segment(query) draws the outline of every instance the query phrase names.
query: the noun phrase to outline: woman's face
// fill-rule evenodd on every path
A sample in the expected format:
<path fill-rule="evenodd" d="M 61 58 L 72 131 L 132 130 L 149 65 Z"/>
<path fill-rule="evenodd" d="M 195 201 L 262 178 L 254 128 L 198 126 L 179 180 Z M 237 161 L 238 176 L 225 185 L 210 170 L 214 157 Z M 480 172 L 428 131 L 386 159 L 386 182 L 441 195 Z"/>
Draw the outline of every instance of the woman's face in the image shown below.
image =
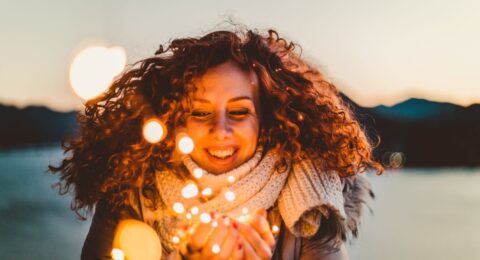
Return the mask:
<path fill-rule="evenodd" d="M 193 139 L 195 147 L 191 154 L 192 159 L 202 168 L 214 174 L 219 174 L 234 169 L 252 157 L 256 149 L 260 124 L 258 106 L 259 99 L 256 75 L 252 72 L 246 72 L 232 62 L 226 62 L 207 71 L 204 75 L 193 82 L 197 89 L 194 95 L 191 112 L 187 120 L 186 130 L 188 135 Z"/>

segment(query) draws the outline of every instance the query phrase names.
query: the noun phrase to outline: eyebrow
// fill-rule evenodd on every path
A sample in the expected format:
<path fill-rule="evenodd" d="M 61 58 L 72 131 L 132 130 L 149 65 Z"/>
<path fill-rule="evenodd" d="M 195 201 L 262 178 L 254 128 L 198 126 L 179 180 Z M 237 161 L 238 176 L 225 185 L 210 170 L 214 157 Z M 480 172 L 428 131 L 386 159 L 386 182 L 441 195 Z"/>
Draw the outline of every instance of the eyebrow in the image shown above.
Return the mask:
<path fill-rule="evenodd" d="M 245 96 L 241 96 L 233 98 L 228 101 L 229 103 L 231 102 L 235 102 L 237 101 L 246 99 L 247 100 L 251 100 L 253 103 L 253 99 L 251 97 Z M 199 99 L 195 99 L 193 100 L 201 103 L 210 103 L 210 101 L 206 99 L 201 99 L 201 98 Z"/>

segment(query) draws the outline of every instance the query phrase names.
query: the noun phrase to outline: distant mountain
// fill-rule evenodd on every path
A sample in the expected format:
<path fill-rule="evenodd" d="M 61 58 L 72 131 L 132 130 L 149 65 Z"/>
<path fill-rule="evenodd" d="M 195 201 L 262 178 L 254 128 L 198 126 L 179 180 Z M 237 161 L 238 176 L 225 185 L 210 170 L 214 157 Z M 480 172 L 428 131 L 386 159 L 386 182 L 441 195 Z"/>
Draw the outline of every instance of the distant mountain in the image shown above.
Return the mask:
<path fill-rule="evenodd" d="M 393 106 L 386 106 L 382 105 L 371 108 L 374 112 L 380 115 L 396 118 L 400 120 L 420 120 L 437 118 L 443 116 L 448 116 L 452 115 L 463 107 L 449 103 L 443 103 L 430 101 L 423 99 L 411 98 L 404 101 Z"/>
<path fill-rule="evenodd" d="M 66 135 L 74 133 L 76 129 L 76 111 L 69 112 L 65 113 L 53 111 L 45 107 L 37 106 L 32 106 L 21 109 L 11 106 L 0 105 L 0 148 L 6 148 L 27 145 L 54 142 L 58 142 Z"/>
<path fill-rule="evenodd" d="M 342 99 L 350 108 L 363 127 L 370 139 L 374 142 L 378 136 L 381 142 L 374 150 L 374 157 L 388 165 L 388 155 L 397 152 L 401 153 L 406 157 L 405 166 L 424 167 L 453 166 L 480 166 L 480 103 L 466 107 L 448 103 L 435 102 L 422 99 L 412 98 L 392 106 L 378 106 L 371 108 L 360 106 L 348 97 L 341 94 Z M 54 142 L 58 142 L 68 135 L 74 135 L 77 129 L 76 120 L 76 111 L 65 113 L 55 112 L 43 107 L 29 107 L 22 109 L 10 106 L 0 106 L 0 148 L 16 147 L 24 145 Z"/>
<path fill-rule="evenodd" d="M 361 107 L 347 97 L 342 95 L 344 102 L 348 104 L 356 117 L 360 121 L 372 141 L 380 137 L 380 144 L 374 151 L 375 157 L 387 164 L 389 160 L 388 155 L 398 152 L 406 157 L 405 166 L 425 167 L 454 166 L 480 166 L 480 104 L 476 104 L 466 107 L 450 104 L 412 98 L 390 107 L 380 106 L 369 108 Z"/>

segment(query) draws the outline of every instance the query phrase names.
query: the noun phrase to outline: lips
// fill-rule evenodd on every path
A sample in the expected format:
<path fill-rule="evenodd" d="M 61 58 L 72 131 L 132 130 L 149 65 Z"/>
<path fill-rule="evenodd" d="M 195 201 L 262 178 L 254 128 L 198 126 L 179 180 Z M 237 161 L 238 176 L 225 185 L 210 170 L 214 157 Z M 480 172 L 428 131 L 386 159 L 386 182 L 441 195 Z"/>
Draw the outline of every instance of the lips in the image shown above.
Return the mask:
<path fill-rule="evenodd" d="M 236 158 L 238 154 L 238 148 L 232 147 L 210 147 L 204 150 L 206 154 L 208 159 L 214 164 L 223 165 L 227 165 L 232 163 Z"/>
<path fill-rule="evenodd" d="M 224 149 L 220 149 L 208 148 L 206 149 L 209 154 L 216 157 L 222 159 L 231 156 L 235 151 L 236 150 L 232 147 L 231 147 Z"/>

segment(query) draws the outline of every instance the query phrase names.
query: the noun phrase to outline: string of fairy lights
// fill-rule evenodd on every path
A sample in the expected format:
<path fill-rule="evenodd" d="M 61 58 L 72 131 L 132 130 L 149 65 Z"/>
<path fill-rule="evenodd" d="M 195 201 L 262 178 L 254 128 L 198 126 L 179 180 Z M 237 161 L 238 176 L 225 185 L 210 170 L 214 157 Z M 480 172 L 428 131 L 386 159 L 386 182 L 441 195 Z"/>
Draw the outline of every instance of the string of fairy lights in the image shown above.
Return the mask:
<path fill-rule="evenodd" d="M 95 46 L 85 49 L 76 55 L 70 67 L 70 83 L 75 93 L 82 98 L 87 101 L 100 95 L 108 88 L 115 76 L 122 72 L 126 64 L 126 55 L 124 49 L 120 47 L 114 47 L 110 48 Z M 215 217 L 211 212 L 201 212 L 198 204 L 193 204 L 188 206 L 179 201 L 174 203 L 170 207 L 177 216 L 182 217 L 191 222 L 196 221 L 206 224 L 211 224 L 213 228 L 217 227 L 220 219 Z M 185 199 L 192 199 L 200 196 L 206 201 L 214 195 L 212 187 L 205 187 L 200 190 L 195 180 L 199 180 L 204 177 L 205 171 L 201 168 L 195 168 L 192 174 L 194 179 L 187 181 L 181 190 L 181 196 Z M 158 118 L 152 118 L 144 122 L 142 129 L 142 135 L 145 140 L 150 143 L 157 143 L 162 141 L 166 136 L 166 128 L 164 123 Z M 176 135 L 176 149 L 182 154 L 187 155 L 191 153 L 195 147 L 193 140 L 187 134 L 183 132 Z M 241 222 L 247 221 L 249 217 L 249 208 L 243 207 L 239 216 L 229 216 Z M 179 228 L 177 234 L 171 237 L 171 242 L 178 245 L 187 234 Z M 114 260 L 123 260 L 126 253 L 119 248 L 114 248 L 111 253 Z M 222 194 L 227 202 L 233 202 L 236 198 L 236 194 L 231 190 L 227 190 Z M 211 252 L 215 254 L 219 253 L 221 249 L 219 244 L 214 244 L 211 248 Z M 236 182 L 235 175 L 226 176 L 228 183 L 232 184 Z M 222 218 L 223 224 L 228 226 L 230 223 L 230 218 Z M 272 225 L 271 229 L 274 234 L 280 230 L 278 226 Z M 194 233 L 193 227 L 186 232 Z"/>

